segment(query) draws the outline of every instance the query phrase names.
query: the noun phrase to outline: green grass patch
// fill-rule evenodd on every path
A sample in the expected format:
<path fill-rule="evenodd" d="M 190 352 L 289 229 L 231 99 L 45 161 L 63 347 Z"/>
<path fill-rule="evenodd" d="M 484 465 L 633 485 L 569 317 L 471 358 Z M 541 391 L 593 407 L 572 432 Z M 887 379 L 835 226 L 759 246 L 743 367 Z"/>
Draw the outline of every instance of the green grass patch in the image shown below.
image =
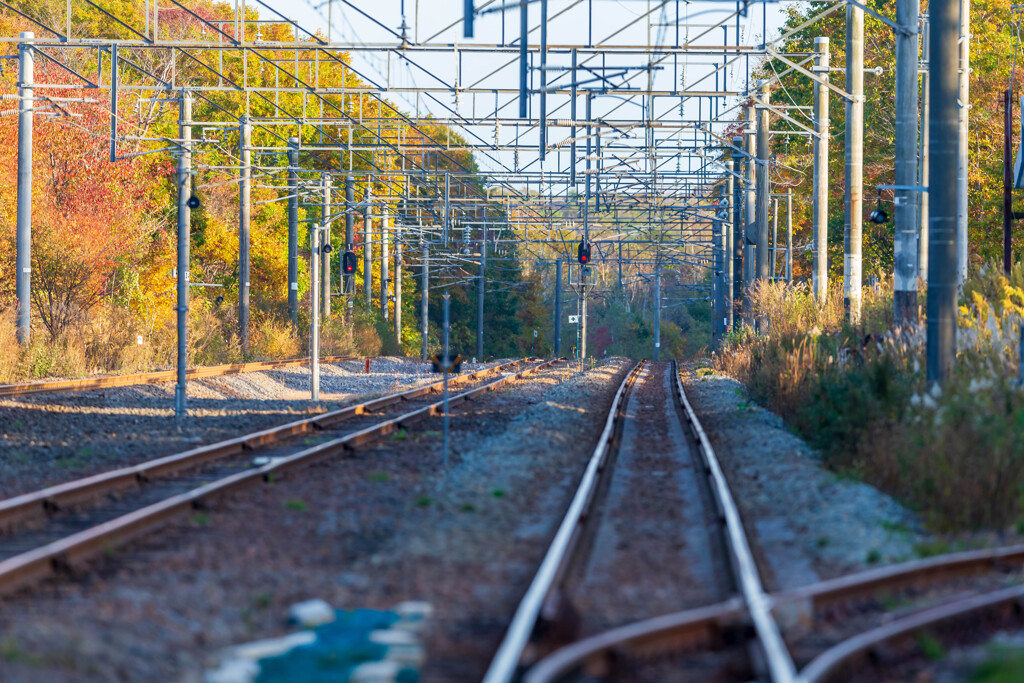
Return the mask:
<path fill-rule="evenodd" d="M 304 501 L 297 499 L 290 499 L 284 502 L 284 506 L 286 509 L 294 511 L 303 511 L 307 510 L 308 506 Z"/>
<path fill-rule="evenodd" d="M 390 476 L 387 472 L 383 471 L 372 471 L 366 476 L 370 482 L 381 483 L 389 482 Z"/>

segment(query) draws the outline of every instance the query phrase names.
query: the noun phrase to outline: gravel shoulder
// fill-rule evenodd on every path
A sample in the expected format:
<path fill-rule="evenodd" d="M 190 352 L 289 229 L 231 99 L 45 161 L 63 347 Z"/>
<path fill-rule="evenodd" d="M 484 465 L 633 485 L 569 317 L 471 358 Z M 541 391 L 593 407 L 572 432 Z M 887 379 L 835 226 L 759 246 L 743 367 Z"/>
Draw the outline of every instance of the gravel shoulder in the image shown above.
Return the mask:
<path fill-rule="evenodd" d="M 314 405 L 308 395 L 309 369 L 301 366 L 189 381 L 189 417 L 179 421 L 173 417 L 174 384 L 141 385 L 88 391 L 49 393 L 0 400 L 0 496 L 6 497 L 235 436 L 369 398 L 437 380 L 426 363 L 403 358 L 380 358 L 371 360 L 371 374 L 364 374 L 364 361 L 358 360 L 321 366 L 321 401 Z"/>
<path fill-rule="evenodd" d="M 434 418 L 373 447 L 362 448 L 347 458 L 320 463 L 291 477 L 222 499 L 159 535 L 102 560 L 71 581 L 53 581 L 0 602 L 0 639 L 7 654 L 0 657 L 0 680 L 30 681 L 198 680 L 221 647 L 291 631 L 284 621 L 289 604 L 319 597 L 340 608 L 386 608 L 402 600 L 427 600 L 436 610 L 427 637 L 426 681 L 478 680 L 567 505 L 617 384 L 631 364 L 622 359 L 581 374 L 553 368 L 470 401 L 452 420 L 452 447 L 446 471 L 440 446 L 441 418 Z"/>
<path fill-rule="evenodd" d="M 916 516 L 895 500 L 867 484 L 842 478 L 824 468 L 814 451 L 785 427 L 778 416 L 754 404 L 739 381 L 690 364 L 682 369 L 685 390 L 714 447 L 732 487 L 769 590 L 788 589 L 883 564 L 916 559 L 915 545 L 931 540 Z"/>

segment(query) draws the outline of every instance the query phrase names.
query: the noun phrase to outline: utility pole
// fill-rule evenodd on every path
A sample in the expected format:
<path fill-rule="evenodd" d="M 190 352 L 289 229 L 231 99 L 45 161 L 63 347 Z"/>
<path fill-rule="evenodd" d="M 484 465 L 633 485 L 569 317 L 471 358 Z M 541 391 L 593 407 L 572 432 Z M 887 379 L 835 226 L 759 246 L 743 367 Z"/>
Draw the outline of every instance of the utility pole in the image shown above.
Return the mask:
<path fill-rule="evenodd" d="M 190 224 L 190 208 L 188 203 L 192 193 L 191 123 L 192 109 L 192 95 L 187 89 L 180 92 L 179 109 L 179 138 L 181 145 L 178 159 L 177 180 L 177 255 L 176 286 L 177 334 L 177 381 L 175 389 L 175 417 L 179 419 L 187 416 L 186 376 L 187 366 L 187 316 L 189 308 Z"/>
<path fill-rule="evenodd" d="M 345 195 L 346 207 L 345 230 L 345 243 L 344 252 L 354 251 L 354 222 L 355 218 L 354 203 L 354 176 L 348 175 L 345 180 Z M 354 274 L 345 274 L 342 268 L 343 280 L 343 287 L 346 303 L 346 322 L 351 322 L 353 305 L 354 283 Z"/>
<path fill-rule="evenodd" d="M 959 52 L 956 48 L 960 31 L 960 0 L 932 0 L 930 7 L 931 32 L 929 51 L 931 112 L 928 121 L 932 161 L 929 182 L 929 259 L 926 334 L 926 374 L 928 382 L 942 382 L 952 370 L 955 357 L 957 332 L 956 313 L 958 282 L 957 224 L 959 197 L 958 191 L 959 156 L 958 133 L 958 72 Z"/>
<path fill-rule="evenodd" d="M 486 225 L 483 225 L 481 234 L 480 257 L 478 278 L 477 307 L 476 353 L 477 359 L 482 362 L 484 358 L 484 313 L 485 291 L 485 275 L 487 260 L 487 230 Z"/>
<path fill-rule="evenodd" d="M 1009 277 L 1012 270 L 1012 187 L 1013 183 L 1012 172 L 1013 159 L 1012 152 L 1013 107 L 1012 102 L 1013 95 L 1012 90 L 1008 88 L 1003 93 L 1004 117 L 1003 201 L 1003 264 L 1004 274 Z M 1024 360 L 1024 353 L 1021 358 Z"/>
<path fill-rule="evenodd" d="M 401 221 L 396 219 L 394 234 L 395 241 L 394 290 L 394 326 L 396 339 L 400 350 L 402 349 L 402 314 L 401 310 L 402 302 L 402 279 L 403 257 L 403 245 L 401 239 Z"/>
<path fill-rule="evenodd" d="M 769 210 L 771 198 L 771 190 L 769 176 L 770 153 L 769 144 L 769 119 L 767 107 L 763 106 L 768 103 L 769 87 L 763 84 L 760 88 L 760 98 L 756 107 L 757 124 L 756 131 L 756 203 L 755 208 L 756 230 L 756 265 L 755 278 L 765 285 L 770 281 L 769 236 Z"/>
<path fill-rule="evenodd" d="M 425 238 L 422 239 L 421 293 L 420 309 L 421 319 L 421 360 L 427 360 L 429 353 L 429 244 Z"/>
<path fill-rule="evenodd" d="M 288 303 L 289 316 L 293 324 L 297 325 L 298 319 L 298 192 L 299 137 L 290 137 L 288 155 L 288 189 L 289 193 L 288 206 L 288 278 L 289 282 Z"/>
<path fill-rule="evenodd" d="M 319 378 L 320 304 L 319 298 L 320 286 L 319 280 L 320 270 L 319 258 L 321 253 L 322 230 L 318 224 L 314 223 L 311 228 L 309 244 L 310 244 L 311 313 L 310 332 L 310 367 L 311 371 L 310 382 L 311 400 L 319 402 Z"/>
<path fill-rule="evenodd" d="M 734 177 L 736 166 L 734 158 L 730 157 L 727 162 L 727 172 L 724 197 L 725 203 L 723 211 L 724 248 L 723 261 L 723 279 L 722 283 L 724 304 L 724 326 L 726 334 L 733 330 L 734 320 L 733 301 L 735 240 L 734 209 L 736 179 Z"/>
<path fill-rule="evenodd" d="M 922 65 L 921 72 L 921 105 L 920 118 L 922 129 L 919 142 L 920 150 L 919 185 L 924 188 L 929 186 L 930 147 L 929 142 L 930 100 L 931 96 L 930 79 L 930 22 L 929 13 L 925 12 L 922 23 L 921 46 Z M 929 263 L 929 202 L 927 197 L 923 197 L 920 203 L 919 218 L 918 265 L 918 275 L 926 283 L 928 279 Z"/>
<path fill-rule="evenodd" d="M 813 253 L 813 266 L 812 281 L 815 297 L 819 305 L 826 303 L 828 292 L 828 205 L 829 171 L 828 167 L 830 128 L 829 113 L 829 88 L 821 82 L 814 84 L 814 126 L 816 135 L 813 144 L 813 205 L 812 209 Z M 815 62 L 813 70 L 823 82 L 829 80 L 829 37 L 816 37 L 814 42 L 815 48 Z"/>
<path fill-rule="evenodd" d="M 248 116 L 243 116 L 240 125 L 240 174 L 239 197 L 239 274 L 238 278 L 239 294 L 239 330 L 241 347 L 244 354 L 248 354 L 250 346 L 250 241 L 251 203 L 251 124 Z"/>
<path fill-rule="evenodd" d="M 371 181 L 368 180 L 365 200 L 363 254 L 363 279 L 364 297 L 366 309 L 370 311 L 372 300 L 372 260 L 373 256 L 372 239 L 372 223 L 373 213 L 372 208 L 373 198 Z"/>
<path fill-rule="evenodd" d="M 33 108 L 34 56 L 31 46 L 34 36 L 34 32 L 20 32 L 22 42 L 19 47 L 18 159 L 16 249 L 16 292 L 18 303 L 18 341 L 27 347 L 30 337 L 31 311 L 31 248 L 32 216 Z"/>
<path fill-rule="evenodd" d="M 863 171 L 863 114 L 864 110 L 863 85 L 864 76 L 863 61 L 864 14 L 862 8 L 848 3 L 846 11 L 846 87 L 852 98 L 846 105 L 845 169 L 846 181 L 845 189 L 844 282 L 844 295 L 847 318 L 852 324 L 858 324 L 861 318 L 862 290 Z"/>
<path fill-rule="evenodd" d="M 743 217 L 743 183 L 738 179 L 743 167 L 743 138 L 736 135 L 733 139 L 734 151 L 732 155 L 733 169 L 737 176 L 733 189 L 732 199 L 733 217 L 733 231 L 732 250 L 733 268 L 732 273 L 733 281 L 731 321 L 730 328 L 734 329 L 742 324 L 743 318 L 740 307 L 743 301 L 744 293 L 744 276 L 743 267 L 745 243 L 745 227 Z"/>
<path fill-rule="evenodd" d="M 792 196 L 792 188 L 787 188 L 786 199 L 786 213 L 787 217 L 786 224 L 786 260 L 785 264 L 786 272 L 785 276 L 787 284 L 792 284 L 793 246 Z"/>
<path fill-rule="evenodd" d="M 959 199 L 957 213 L 958 285 L 962 286 L 968 274 L 968 187 L 969 162 L 968 143 L 970 102 L 969 97 L 970 62 L 970 0 L 960 0 L 959 71 L 958 116 L 958 165 L 957 194 Z"/>
<path fill-rule="evenodd" d="M 728 283 L 725 266 L 726 258 L 726 222 L 721 215 L 723 211 L 720 204 L 714 210 L 715 212 L 712 219 L 713 251 L 714 266 L 712 283 L 713 289 L 713 311 L 712 332 L 714 341 L 720 341 L 726 330 L 726 287 Z M 726 188 L 722 185 L 721 192 L 723 197 L 725 196 Z"/>
<path fill-rule="evenodd" d="M 746 193 L 744 210 L 745 214 L 744 245 L 744 286 L 747 291 L 755 278 L 755 254 L 757 234 L 756 212 L 757 196 L 755 156 L 756 158 L 756 133 L 755 108 L 752 103 L 746 110 L 745 147 Z M 745 320 L 749 323 L 752 321 L 749 297 L 744 297 Z"/>
<path fill-rule="evenodd" d="M 894 216 L 896 236 L 894 246 L 894 315 L 897 325 L 909 325 L 917 322 L 917 276 L 918 254 L 917 191 L 913 189 L 917 181 L 918 113 L 918 38 L 916 32 L 919 10 L 919 0 L 896 0 L 897 23 L 905 32 L 896 31 L 895 142 L 895 201 Z"/>
<path fill-rule="evenodd" d="M 656 262 L 654 280 L 655 280 L 654 295 L 654 362 L 660 361 L 661 333 L 661 266 L 660 262 Z"/>
<path fill-rule="evenodd" d="M 562 293 L 563 267 L 561 258 L 558 258 L 555 263 L 556 268 L 555 275 L 555 295 L 554 318 L 554 346 L 553 355 L 559 358 L 561 350 L 561 341 L 562 331 L 561 327 L 562 317 Z"/>
<path fill-rule="evenodd" d="M 325 320 L 330 316 L 331 310 L 331 260 L 323 246 L 331 244 L 332 186 L 330 174 L 322 173 L 322 198 L 321 215 L 322 227 L 320 236 L 321 260 L 322 313 Z"/>
<path fill-rule="evenodd" d="M 388 322 L 389 318 L 389 241 L 390 222 L 391 218 L 390 213 L 390 206 L 385 205 L 381 213 L 381 257 L 380 306 L 382 319 Z"/>

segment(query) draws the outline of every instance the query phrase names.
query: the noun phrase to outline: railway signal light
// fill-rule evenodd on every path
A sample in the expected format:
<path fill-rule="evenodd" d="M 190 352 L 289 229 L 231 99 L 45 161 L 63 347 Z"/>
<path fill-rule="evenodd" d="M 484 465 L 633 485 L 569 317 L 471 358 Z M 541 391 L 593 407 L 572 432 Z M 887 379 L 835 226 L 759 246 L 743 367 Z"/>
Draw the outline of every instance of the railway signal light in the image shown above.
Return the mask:
<path fill-rule="evenodd" d="M 342 270 L 345 275 L 350 275 L 355 273 L 356 267 L 356 256 L 354 252 L 350 251 L 346 251 L 343 255 L 342 260 Z"/>
<path fill-rule="evenodd" d="M 889 221 L 888 213 L 882 208 L 881 189 L 879 191 L 877 208 L 870 214 L 869 219 L 873 224 L 883 224 Z"/>
<path fill-rule="evenodd" d="M 585 265 L 589 263 L 590 259 L 591 245 L 582 241 L 578 245 L 577 257 L 580 264 Z"/>

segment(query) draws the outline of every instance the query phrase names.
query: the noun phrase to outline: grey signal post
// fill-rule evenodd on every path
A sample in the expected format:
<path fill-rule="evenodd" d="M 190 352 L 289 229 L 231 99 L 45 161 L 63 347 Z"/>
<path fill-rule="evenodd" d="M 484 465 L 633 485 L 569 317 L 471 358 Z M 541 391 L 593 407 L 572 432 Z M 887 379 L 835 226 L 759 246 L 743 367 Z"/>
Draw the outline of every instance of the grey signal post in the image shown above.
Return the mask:
<path fill-rule="evenodd" d="M 896 30 L 895 155 L 895 185 L 900 188 L 895 193 L 894 219 L 896 235 L 894 245 L 894 311 L 897 324 L 917 323 L 918 220 L 917 215 L 918 193 L 911 189 L 917 182 L 918 107 L 918 43 L 916 30 L 919 11 L 919 0 L 897 0 L 897 23 L 905 29 L 905 34 Z"/>
<path fill-rule="evenodd" d="M 812 286 L 815 297 L 820 305 L 826 302 L 828 291 L 827 244 L 828 236 L 828 195 L 829 173 L 828 168 L 829 146 L 829 89 L 822 81 L 827 81 L 829 72 L 829 39 L 825 37 L 817 37 L 814 42 L 815 54 L 814 71 L 821 80 L 814 87 L 814 125 L 816 136 L 813 143 L 813 204 L 812 208 L 813 258 Z"/>
<path fill-rule="evenodd" d="M 956 313 L 958 282 L 957 220 L 958 202 L 957 190 L 959 153 L 958 140 L 958 53 L 960 0 L 932 0 L 930 5 L 929 86 L 931 109 L 928 120 L 931 158 L 928 186 L 929 226 L 928 286 L 926 332 L 926 375 L 929 382 L 940 382 L 948 377 L 955 359 L 957 330 Z"/>
<path fill-rule="evenodd" d="M 848 322 L 856 324 L 860 322 L 862 305 L 862 245 L 863 223 L 863 150 L 864 94 L 864 13 L 862 8 L 848 3 L 846 10 L 846 87 L 852 99 L 846 102 L 845 172 L 846 176 L 844 234 L 844 296 Z"/>
<path fill-rule="evenodd" d="M 737 318 L 737 310 L 743 299 L 744 286 L 743 271 L 745 240 L 745 229 L 743 217 L 743 183 L 739 176 L 743 169 L 743 138 L 736 135 L 733 139 L 733 147 L 736 148 L 732 155 L 733 170 L 737 175 L 733 186 L 732 203 L 733 226 L 732 255 L 733 266 L 732 273 L 732 310 L 730 314 L 730 330 L 742 324 L 742 314 Z"/>
<path fill-rule="evenodd" d="M 355 218 L 354 203 L 354 177 L 350 175 L 345 178 L 345 197 L 346 205 L 345 228 L 345 247 L 338 260 L 342 259 L 345 252 L 354 251 L 354 222 Z M 346 308 L 346 321 L 350 322 L 352 317 L 354 286 L 354 274 L 345 274 L 341 267 Z"/>
<path fill-rule="evenodd" d="M 320 244 L 321 248 L 331 243 L 332 187 L 330 174 L 324 173 L 322 179 L 322 203 L 321 212 L 322 226 Z M 331 260 L 328 253 L 322 253 L 321 264 L 321 294 L 322 298 L 321 305 L 323 315 L 325 319 L 330 316 L 331 310 Z"/>
<path fill-rule="evenodd" d="M 34 32 L 21 32 L 20 37 L 22 41 L 19 47 L 18 161 L 16 249 L 16 292 L 18 304 L 18 338 L 21 344 L 27 345 L 30 337 L 31 305 L 31 248 L 32 214 L 33 103 L 34 60 L 31 44 L 34 38 Z"/>
<path fill-rule="evenodd" d="M 299 192 L 298 187 L 299 137 L 290 137 L 288 155 L 288 279 L 289 284 L 288 295 L 288 304 L 289 316 L 293 324 L 297 324 L 298 320 L 298 214 Z"/>
<path fill-rule="evenodd" d="M 369 311 L 372 301 L 372 261 L 373 257 L 372 238 L 372 227 L 373 213 L 372 208 L 373 198 L 371 186 L 371 181 L 368 180 L 365 200 L 364 223 L 363 256 L 363 285 L 365 306 Z"/>
<path fill-rule="evenodd" d="M 421 269 L 421 299 L 420 304 L 421 326 L 421 359 L 426 361 L 429 357 L 429 245 L 427 240 L 423 236 L 421 249 L 422 253 L 421 258 L 422 262 Z"/>
<path fill-rule="evenodd" d="M 555 306 L 553 356 L 559 357 L 561 350 L 562 322 L 562 293 L 563 271 L 563 263 L 561 257 L 555 261 Z"/>
<path fill-rule="evenodd" d="M 322 254 L 322 238 L 323 230 L 320 225 L 314 223 L 311 228 L 310 239 L 310 275 L 311 281 L 310 294 L 311 309 L 310 338 L 310 366 L 311 370 L 310 381 L 311 398 L 314 402 L 319 400 L 320 384 L 319 354 L 320 338 L 320 303 L 319 299 L 320 289 L 320 265 L 319 261 Z"/>
<path fill-rule="evenodd" d="M 389 281 L 389 238 L 390 208 L 386 205 L 382 208 L 380 224 L 381 228 L 380 235 L 381 235 L 380 260 L 381 273 L 380 282 L 380 307 L 383 320 L 389 321 L 389 299 L 388 295 L 389 289 L 388 285 Z"/>
<path fill-rule="evenodd" d="M 248 353 L 250 344 L 250 234 L 251 212 L 251 124 L 247 116 L 243 116 L 240 129 L 239 234 L 239 274 L 238 278 L 239 296 L 239 334 L 243 353 Z"/>
<path fill-rule="evenodd" d="M 760 97 L 755 105 L 756 112 L 756 191 L 755 214 L 756 230 L 755 277 L 763 285 L 769 282 L 771 274 L 769 243 L 769 210 L 771 198 L 769 175 L 770 152 L 769 145 L 769 119 L 767 106 L 769 95 L 768 85 L 760 85 Z"/>
<path fill-rule="evenodd" d="M 487 229 L 485 224 L 482 228 L 481 236 L 479 270 L 478 276 L 477 309 L 476 352 L 478 360 L 482 362 L 484 357 L 484 314 L 485 292 L 485 283 L 487 259 Z"/>
<path fill-rule="evenodd" d="M 190 253 L 190 209 L 188 203 L 191 196 L 192 184 L 192 150 L 191 137 L 192 95 L 188 90 L 182 90 L 180 94 L 179 107 L 179 139 L 181 147 L 179 152 L 177 172 L 177 260 L 176 279 L 177 343 L 177 380 L 175 388 L 175 415 L 179 420 L 187 415 L 186 379 L 187 363 L 187 319 L 189 307 Z"/>

